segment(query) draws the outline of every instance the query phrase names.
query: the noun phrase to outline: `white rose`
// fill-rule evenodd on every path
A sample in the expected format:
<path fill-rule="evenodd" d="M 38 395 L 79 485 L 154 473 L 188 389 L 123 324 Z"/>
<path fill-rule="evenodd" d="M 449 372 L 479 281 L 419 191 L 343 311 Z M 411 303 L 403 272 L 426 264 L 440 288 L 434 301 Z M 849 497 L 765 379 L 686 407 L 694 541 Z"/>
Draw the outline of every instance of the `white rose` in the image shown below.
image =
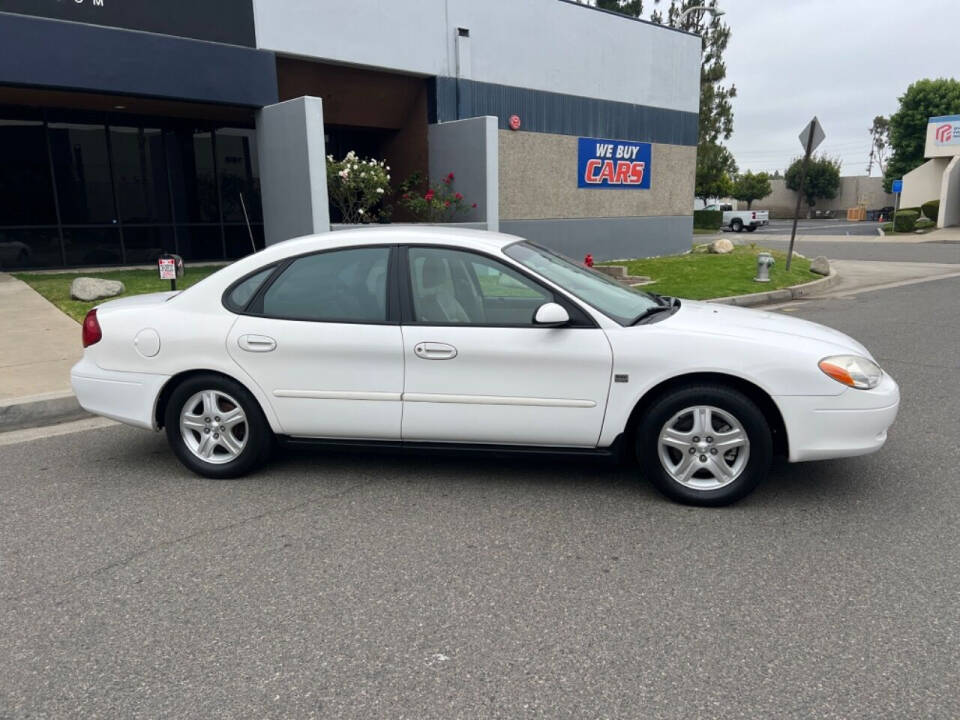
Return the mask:
<path fill-rule="evenodd" d="M 376 190 L 377 193 L 379 194 L 383 194 L 384 192 L 383 188 L 379 188 L 379 186 Z"/>
<path fill-rule="evenodd" d="M 357 210 L 360 215 L 364 215 L 365 211 L 362 208 Z"/>

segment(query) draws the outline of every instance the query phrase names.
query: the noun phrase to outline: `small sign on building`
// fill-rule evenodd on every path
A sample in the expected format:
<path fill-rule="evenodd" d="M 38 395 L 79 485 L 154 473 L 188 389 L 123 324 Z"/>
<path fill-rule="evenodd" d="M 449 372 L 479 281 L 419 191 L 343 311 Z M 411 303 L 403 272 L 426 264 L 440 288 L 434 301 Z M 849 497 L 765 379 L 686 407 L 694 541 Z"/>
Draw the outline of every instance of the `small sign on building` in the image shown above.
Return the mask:
<path fill-rule="evenodd" d="M 651 185 L 651 171 L 652 147 L 650 143 L 589 138 L 580 137 L 578 141 L 578 188 L 629 189 L 649 189 Z"/>

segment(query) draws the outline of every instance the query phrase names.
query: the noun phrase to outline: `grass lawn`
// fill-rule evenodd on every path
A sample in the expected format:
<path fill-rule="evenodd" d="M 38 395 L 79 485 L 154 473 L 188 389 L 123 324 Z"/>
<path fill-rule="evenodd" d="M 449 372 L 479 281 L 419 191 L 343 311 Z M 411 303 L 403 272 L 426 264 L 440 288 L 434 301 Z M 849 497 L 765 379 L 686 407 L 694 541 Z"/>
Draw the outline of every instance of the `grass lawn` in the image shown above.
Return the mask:
<path fill-rule="evenodd" d="M 15 277 L 25 282 L 49 301 L 75 320 L 81 322 L 89 309 L 99 304 L 115 298 L 91 302 L 86 302 L 70 299 L 70 284 L 76 278 L 85 276 L 123 281 L 126 291 L 117 297 L 155 292 L 169 291 L 171 282 L 159 280 L 157 269 L 143 269 L 141 270 L 121 270 L 100 272 L 44 273 L 12 273 Z M 198 266 L 186 268 L 184 276 L 177 281 L 177 289 L 184 289 L 222 268 L 222 266 Z"/>
<path fill-rule="evenodd" d="M 631 260 L 605 264 L 627 265 L 629 275 L 647 276 L 656 282 L 641 288 L 662 294 L 697 300 L 760 292 L 777 289 L 812 281 L 822 277 L 809 271 L 810 263 L 808 259 L 795 257 L 789 273 L 785 270 L 786 254 L 758 247 L 736 246 L 733 252 L 725 255 L 711 254 L 700 248 L 687 255 Z M 771 283 L 760 283 L 752 281 L 756 271 L 756 255 L 764 251 L 773 253 L 775 264 L 770 273 Z"/>
<path fill-rule="evenodd" d="M 715 229 L 694 228 L 693 231 L 694 235 L 713 235 L 721 233 L 721 229 Z"/>

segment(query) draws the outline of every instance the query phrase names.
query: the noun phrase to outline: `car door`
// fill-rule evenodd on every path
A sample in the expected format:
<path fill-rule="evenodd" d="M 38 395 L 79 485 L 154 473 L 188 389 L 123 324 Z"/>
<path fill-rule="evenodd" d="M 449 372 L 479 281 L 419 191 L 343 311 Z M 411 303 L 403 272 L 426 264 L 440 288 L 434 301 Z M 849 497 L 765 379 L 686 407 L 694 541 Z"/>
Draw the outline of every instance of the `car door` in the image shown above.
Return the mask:
<path fill-rule="evenodd" d="M 405 366 L 402 432 L 404 441 L 423 441 L 592 447 L 598 442 L 611 375 L 612 353 L 606 336 L 581 309 L 503 261 L 469 250 L 432 246 L 401 247 L 401 292 L 404 311 L 402 328 Z M 538 327 L 532 321 L 537 307 L 554 300 L 564 304 L 573 319 L 568 327 Z"/>
<path fill-rule="evenodd" d="M 248 301 L 245 296 L 251 294 L 241 281 L 227 295 L 227 305 L 238 292 L 244 307 L 227 340 L 228 353 L 259 384 L 271 402 L 285 434 L 327 438 L 399 440 L 401 429 L 401 395 L 403 388 L 403 352 L 397 295 L 392 278 L 395 249 L 385 246 L 364 246 L 326 251 L 298 257 L 281 265 Z"/>

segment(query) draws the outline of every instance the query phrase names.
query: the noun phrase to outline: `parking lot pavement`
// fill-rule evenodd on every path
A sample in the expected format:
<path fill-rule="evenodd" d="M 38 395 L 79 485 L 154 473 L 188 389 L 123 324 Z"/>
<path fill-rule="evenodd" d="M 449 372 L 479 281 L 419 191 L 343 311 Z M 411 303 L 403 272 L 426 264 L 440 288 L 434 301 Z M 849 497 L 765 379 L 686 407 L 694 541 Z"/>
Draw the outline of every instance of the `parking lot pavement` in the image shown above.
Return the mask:
<path fill-rule="evenodd" d="M 877 229 L 881 224 L 876 222 L 848 222 L 844 219 L 825 219 L 821 220 L 798 220 L 797 235 L 878 236 Z M 756 231 L 744 236 L 755 235 L 790 235 L 793 220 L 770 220 L 768 225 L 759 227 Z"/>
<path fill-rule="evenodd" d="M 670 505 L 627 470 L 565 460 L 504 460 L 310 452 L 288 455 L 251 479 L 223 482 L 197 479 L 176 465 L 161 436 L 117 426 L 0 447 L 0 611 L 0 717 L 414 717 L 847 718 L 960 716 L 960 526 L 960 457 L 957 453 L 959 278 L 836 299 L 799 302 L 784 310 L 840 328 L 866 343 L 903 387 L 902 413 L 883 451 L 862 458 L 775 467 L 773 479 L 736 507 L 713 510 Z"/>

